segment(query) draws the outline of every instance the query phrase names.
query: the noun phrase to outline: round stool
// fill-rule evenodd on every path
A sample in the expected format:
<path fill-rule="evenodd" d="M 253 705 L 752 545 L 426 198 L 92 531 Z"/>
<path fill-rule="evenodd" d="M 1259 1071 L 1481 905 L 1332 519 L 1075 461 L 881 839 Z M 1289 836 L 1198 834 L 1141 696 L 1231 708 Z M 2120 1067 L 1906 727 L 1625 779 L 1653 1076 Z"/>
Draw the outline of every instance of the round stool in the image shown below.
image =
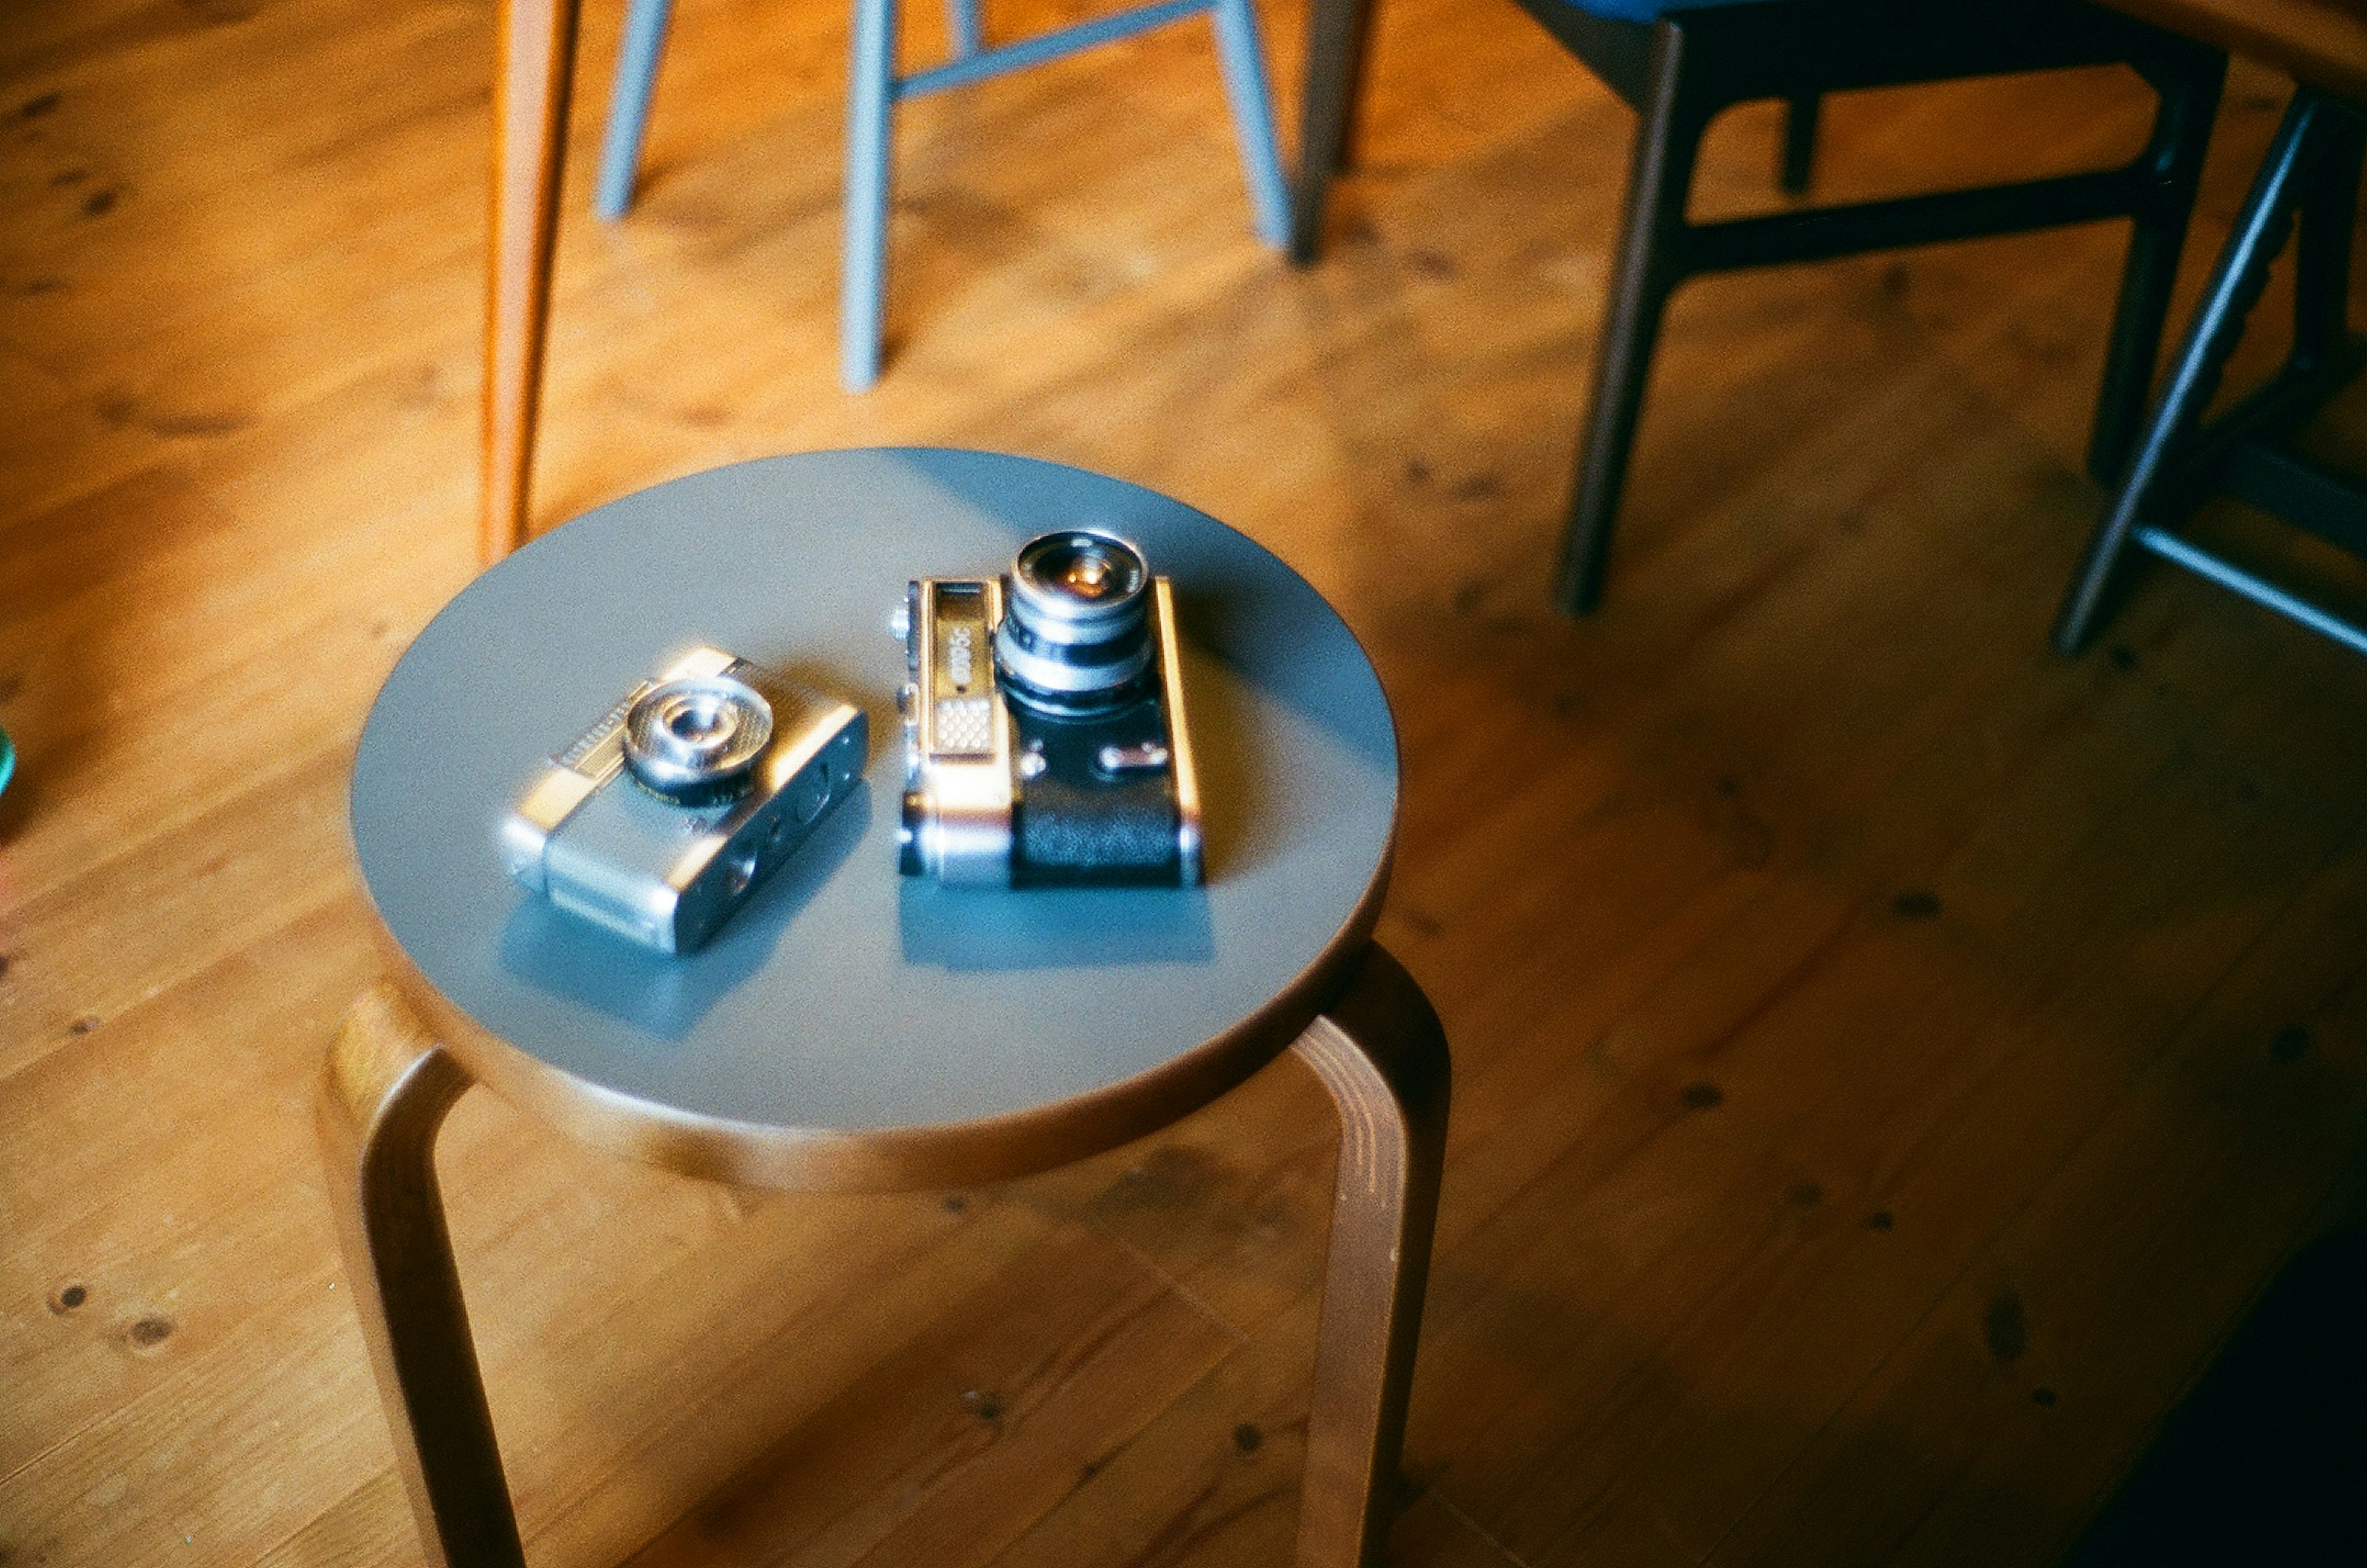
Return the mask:
<path fill-rule="evenodd" d="M 523 1563 L 433 1169 L 433 1142 L 447 1110 L 472 1081 L 588 1142 L 716 1181 L 793 1189 L 914 1190 L 1015 1177 L 1097 1153 L 1174 1122 L 1289 1049 L 1318 1074 L 1336 1102 L 1342 1131 L 1308 1430 L 1297 1560 L 1339 1567 L 1379 1562 L 1412 1366 L 1444 1135 L 1450 1065 L 1435 1014 L 1410 978 L 1373 943 L 1397 811 L 1395 732 L 1377 678 L 1339 615 L 1274 556 L 1204 514 L 1142 489 L 1057 465 L 976 453 L 906 449 L 781 457 L 692 476 L 612 502 L 538 539 L 471 582 L 417 637 L 379 694 L 357 751 L 350 808 L 359 869 L 383 926 L 391 979 L 356 1004 L 330 1052 L 320 1117 L 355 1294 L 423 1541 L 440 1568 Z M 910 577 L 993 573 L 1035 533 L 1087 522 L 1130 536 L 1176 588 L 1188 714 L 1206 799 L 1206 886 L 1190 889 L 953 890 L 898 874 L 902 649 L 882 628 Z M 543 760 L 676 652 L 702 642 L 769 664 L 868 711 L 874 740 L 867 777 L 702 951 L 679 958 L 642 951 L 559 911 L 508 880 L 493 826 Z"/>

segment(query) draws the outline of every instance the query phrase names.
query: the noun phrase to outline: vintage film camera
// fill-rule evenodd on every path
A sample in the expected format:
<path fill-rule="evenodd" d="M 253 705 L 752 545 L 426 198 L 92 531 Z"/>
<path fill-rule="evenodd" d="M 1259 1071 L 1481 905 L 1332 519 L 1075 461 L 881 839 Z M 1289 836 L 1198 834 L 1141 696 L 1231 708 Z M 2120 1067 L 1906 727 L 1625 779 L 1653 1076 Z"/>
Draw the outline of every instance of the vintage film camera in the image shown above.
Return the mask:
<path fill-rule="evenodd" d="M 866 765 L 868 727 L 865 713 L 719 649 L 701 646 L 636 688 L 551 761 L 500 826 L 500 851 L 512 877 L 560 907 L 648 947 L 669 953 L 689 953 L 703 944 L 755 887 L 790 855 L 831 806 L 853 790 Z"/>
<path fill-rule="evenodd" d="M 957 886 L 1199 885 L 1202 874 L 1200 796 L 1184 716 L 1172 584 L 1151 575 L 1138 549 L 1110 534 L 1079 528 L 1048 533 L 1026 543 L 1003 579 L 914 581 L 890 627 L 906 644 L 911 681 L 901 693 L 908 770 L 900 835 L 901 871 Z"/>

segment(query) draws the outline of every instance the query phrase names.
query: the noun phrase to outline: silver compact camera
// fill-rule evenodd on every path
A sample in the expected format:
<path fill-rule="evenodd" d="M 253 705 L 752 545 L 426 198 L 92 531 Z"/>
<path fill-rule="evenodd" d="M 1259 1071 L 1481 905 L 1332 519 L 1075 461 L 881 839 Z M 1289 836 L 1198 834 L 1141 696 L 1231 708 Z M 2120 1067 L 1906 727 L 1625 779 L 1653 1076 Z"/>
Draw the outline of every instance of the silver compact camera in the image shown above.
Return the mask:
<path fill-rule="evenodd" d="M 1185 720 L 1172 583 L 1152 576 L 1138 548 L 1109 534 L 1080 527 L 1046 534 L 1025 544 L 1003 578 L 916 580 L 890 627 L 905 642 L 910 679 L 900 694 L 908 771 L 899 840 L 902 872 L 957 886 L 1198 885 L 1202 876 L 1201 799 Z"/>
<path fill-rule="evenodd" d="M 611 711 L 558 754 L 501 823 L 498 844 L 511 876 L 560 907 L 640 944 L 670 953 L 701 946 L 757 886 L 789 856 L 830 807 L 854 789 L 867 759 L 868 723 L 865 713 L 719 649 L 702 646 L 632 689 Z"/>

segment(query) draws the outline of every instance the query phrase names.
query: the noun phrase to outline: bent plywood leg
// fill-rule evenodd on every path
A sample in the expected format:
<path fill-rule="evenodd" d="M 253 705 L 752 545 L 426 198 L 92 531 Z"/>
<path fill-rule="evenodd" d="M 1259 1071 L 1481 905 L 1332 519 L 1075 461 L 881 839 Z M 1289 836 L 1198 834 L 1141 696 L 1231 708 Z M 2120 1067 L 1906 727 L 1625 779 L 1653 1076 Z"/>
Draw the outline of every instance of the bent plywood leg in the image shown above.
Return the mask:
<path fill-rule="evenodd" d="M 383 987 L 365 995 L 349 1013 L 331 1050 L 317 1111 L 349 1279 L 422 1540 L 432 1568 L 523 1568 L 524 1560 L 468 1322 L 433 1164 L 434 1141 L 446 1114 L 471 1080 Z"/>
<path fill-rule="evenodd" d="M 556 230 L 564 134 L 579 0 L 503 0 L 497 28 L 498 56 L 494 85 L 494 146 L 486 333 L 480 554 L 487 563 L 496 560 L 523 542 L 529 523 L 528 499 Z"/>
<path fill-rule="evenodd" d="M 1319 1324 L 1297 1553 L 1299 1568 L 1371 1568 L 1382 1562 L 1420 1325 L 1446 1127 L 1451 1067 L 1444 1035 L 1425 996 L 1393 958 L 1374 946 L 1349 992 L 1296 1042 L 1294 1050 L 1314 1071 L 1335 1100 L 1342 1128 L 1336 1193 Z"/>

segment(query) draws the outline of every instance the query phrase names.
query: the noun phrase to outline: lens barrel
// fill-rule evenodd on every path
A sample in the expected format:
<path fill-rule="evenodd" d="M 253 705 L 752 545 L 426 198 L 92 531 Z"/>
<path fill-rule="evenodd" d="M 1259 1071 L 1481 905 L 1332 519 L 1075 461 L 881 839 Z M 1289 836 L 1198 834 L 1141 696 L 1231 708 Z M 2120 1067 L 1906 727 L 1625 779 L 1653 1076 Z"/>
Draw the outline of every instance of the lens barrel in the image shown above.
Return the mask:
<path fill-rule="evenodd" d="M 1010 574 L 1008 602 L 994 640 L 997 666 L 1014 696 L 1071 711 L 1105 705 L 1129 697 L 1150 665 L 1149 570 L 1139 551 L 1121 538 L 1093 530 L 1070 529 L 1039 536 L 1020 548 Z"/>
<path fill-rule="evenodd" d="M 640 783 L 679 805 L 698 805 L 732 797 L 744 791 L 751 771 L 770 742 L 774 719 L 768 701 L 750 685 L 727 674 L 679 678 L 658 685 L 635 701 L 626 717 L 624 751 L 627 763 Z"/>

